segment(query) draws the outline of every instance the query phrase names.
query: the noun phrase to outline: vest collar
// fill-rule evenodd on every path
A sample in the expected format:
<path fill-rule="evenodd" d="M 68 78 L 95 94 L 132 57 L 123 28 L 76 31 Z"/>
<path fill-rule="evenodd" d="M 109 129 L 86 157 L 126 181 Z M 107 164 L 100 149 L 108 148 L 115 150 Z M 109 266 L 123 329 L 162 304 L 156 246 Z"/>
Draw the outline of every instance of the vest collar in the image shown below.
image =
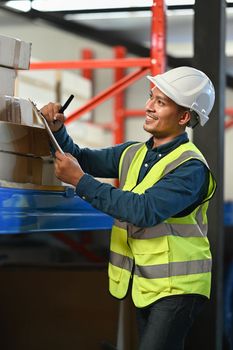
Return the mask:
<path fill-rule="evenodd" d="M 153 150 L 153 135 L 146 143 L 147 148 L 149 151 L 158 152 L 164 154 L 166 154 L 170 152 L 182 144 L 187 142 L 189 141 L 188 136 L 186 132 L 184 132 L 184 133 L 176 137 L 171 141 L 157 147 L 156 146 Z"/>

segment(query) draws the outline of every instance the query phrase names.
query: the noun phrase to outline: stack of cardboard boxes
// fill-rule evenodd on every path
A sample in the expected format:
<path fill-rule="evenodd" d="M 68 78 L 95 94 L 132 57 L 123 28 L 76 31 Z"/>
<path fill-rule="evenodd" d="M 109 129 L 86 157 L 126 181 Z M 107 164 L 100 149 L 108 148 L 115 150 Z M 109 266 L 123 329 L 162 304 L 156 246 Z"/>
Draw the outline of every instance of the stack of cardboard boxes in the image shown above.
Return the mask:
<path fill-rule="evenodd" d="M 54 178 L 53 161 L 50 153 L 49 142 L 49 138 L 42 122 L 34 115 L 31 104 L 28 100 L 14 96 L 15 82 L 17 74 L 17 70 L 29 70 L 31 50 L 31 44 L 17 39 L 0 35 L 0 187 L 10 183 L 14 184 L 24 184 L 24 187 L 35 185 L 40 185 L 51 186 L 61 184 Z"/>

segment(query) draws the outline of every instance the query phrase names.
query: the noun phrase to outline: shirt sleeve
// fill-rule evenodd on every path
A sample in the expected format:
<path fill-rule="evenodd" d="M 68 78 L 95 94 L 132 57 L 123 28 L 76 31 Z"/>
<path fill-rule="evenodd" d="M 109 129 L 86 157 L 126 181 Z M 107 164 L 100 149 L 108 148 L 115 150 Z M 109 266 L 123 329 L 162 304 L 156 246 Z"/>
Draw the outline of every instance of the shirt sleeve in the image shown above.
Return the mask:
<path fill-rule="evenodd" d="M 146 190 L 144 194 L 138 194 L 116 188 L 109 184 L 103 183 L 86 174 L 82 177 L 76 188 L 76 193 L 94 207 L 117 219 L 131 223 L 139 227 L 148 227 L 158 224 L 168 218 L 178 216 L 187 215 L 205 199 L 208 190 L 209 180 L 209 171 L 205 165 L 199 160 L 192 159 L 184 163 L 163 178 L 152 187 Z"/>
<path fill-rule="evenodd" d="M 64 125 L 60 130 L 54 133 L 55 137 L 64 152 L 72 154 L 78 161 L 83 171 L 95 177 L 104 178 L 118 178 L 118 171 L 120 158 L 123 151 L 126 147 L 135 142 L 128 142 L 111 147 L 108 147 L 100 149 L 81 148 L 76 144 L 74 143 L 72 139 L 68 134 Z"/>

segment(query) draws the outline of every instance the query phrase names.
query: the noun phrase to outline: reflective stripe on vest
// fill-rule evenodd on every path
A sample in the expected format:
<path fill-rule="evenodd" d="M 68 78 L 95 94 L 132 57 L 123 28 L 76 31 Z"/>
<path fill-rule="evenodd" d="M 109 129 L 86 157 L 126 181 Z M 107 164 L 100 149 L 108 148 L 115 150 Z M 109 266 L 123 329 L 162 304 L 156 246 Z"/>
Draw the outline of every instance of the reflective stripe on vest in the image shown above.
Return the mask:
<path fill-rule="evenodd" d="M 113 252 L 111 252 L 110 258 L 109 260 L 111 264 L 118 267 L 123 269 L 123 268 L 131 272 L 133 267 L 133 259 L 130 258 L 120 254 Z"/>
<path fill-rule="evenodd" d="M 206 161 L 205 160 L 202 155 L 195 153 L 197 152 L 191 151 L 185 151 L 175 160 L 171 163 L 166 166 L 164 170 L 163 175 L 165 175 L 172 171 L 175 168 L 179 165 L 181 164 L 188 159 L 193 158 L 198 159 L 201 161 L 208 167 L 208 165 Z"/>
<path fill-rule="evenodd" d="M 193 260 L 186 262 L 172 262 L 168 264 L 162 264 L 149 266 L 145 266 L 135 265 L 135 273 L 138 277 L 142 277 L 150 279 L 159 278 L 163 278 L 182 275 L 195 274 L 203 273 L 211 271 L 212 261 L 211 259 L 204 259 L 200 260 Z M 114 253 L 112 252 L 110 260 L 111 264 L 120 268 L 125 269 L 131 272 L 133 265 L 133 259 L 127 257 L 120 254 Z"/>
<path fill-rule="evenodd" d="M 173 225 L 166 223 L 161 223 L 153 227 L 144 228 L 135 226 L 128 228 L 128 237 L 139 239 L 146 239 L 153 238 L 170 235 L 178 236 L 183 237 L 206 237 L 208 225 L 206 224 L 202 224 L 201 219 L 199 227 L 195 224 L 178 224 L 174 223 Z M 126 224 L 122 222 L 116 220 L 114 224 L 117 227 L 122 228 L 126 228 Z"/>
<path fill-rule="evenodd" d="M 186 217 L 170 218 L 159 224 L 152 227 L 141 228 L 128 223 L 115 220 L 112 233 L 109 270 L 110 284 L 110 292 L 116 297 L 120 298 L 124 297 L 127 291 L 131 273 L 133 273 L 132 296 L 136 306 L 143 307 L 164 296 L 176 294 L 195 293 L 209 296 L 210 288 L 211 257 L 207 235 L 207 218 L 206 213 L 208 206 L 208 202 L 215 190 L 216 184 L 210 172 L 210 177 L 208 193 L 202 204 Z M 188 142 L 182 145 L 161 159 L 153 166 L 141 182 L 137 184 L 138 175 L 148 149 L 145 144 L 135 144 L 130 146 L 123 152 L 119 167 L 120 187 L 124 190 L 142 194 L 164 176 L 189 159 L 198 159 L 208 166 L 202 154 L 192 143 Z"/>
<path fill-rule="evenodd" d="M 124 150 L 123 154 L 122 154 L 119 166 L 119 176 L 120 184 L 125 184 L 126 179 L 128 170 L 131 163 L 134 157 L 136 152 L 142 147 L 142 143 L 137 143 L 139 144 L 134 145 L 136 144 L 130 146 Z M 127 151 L 127 157 L 124 157 L 124 156 Z"/>
<path fill-rule="evenodd" d="M 181 262 L 172 262 L 168 264 L 164 264 L 152 266 L 141 266 L 135 265 L 135 274 L 140 277 L 151 279 L 158 278 L 163 278 L 175 276 L 195 274 L 206 273 L 211 271 L 212 259 L 207 259 L 205 260 L 196 260 Z"/>

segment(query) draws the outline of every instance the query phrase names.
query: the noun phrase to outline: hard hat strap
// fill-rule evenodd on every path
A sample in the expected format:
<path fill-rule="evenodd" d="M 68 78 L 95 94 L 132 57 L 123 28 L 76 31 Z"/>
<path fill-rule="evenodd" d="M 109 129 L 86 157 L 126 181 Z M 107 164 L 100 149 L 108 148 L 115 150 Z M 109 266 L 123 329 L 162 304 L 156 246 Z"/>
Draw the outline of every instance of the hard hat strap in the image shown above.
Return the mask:
<path fill-rule="evenodd" d="M 194 110 L 190 110 L 191 118 L 188 124 L 188 127 L 191 127 L 193 129 L 200 123 L 199 116 Z"/>

